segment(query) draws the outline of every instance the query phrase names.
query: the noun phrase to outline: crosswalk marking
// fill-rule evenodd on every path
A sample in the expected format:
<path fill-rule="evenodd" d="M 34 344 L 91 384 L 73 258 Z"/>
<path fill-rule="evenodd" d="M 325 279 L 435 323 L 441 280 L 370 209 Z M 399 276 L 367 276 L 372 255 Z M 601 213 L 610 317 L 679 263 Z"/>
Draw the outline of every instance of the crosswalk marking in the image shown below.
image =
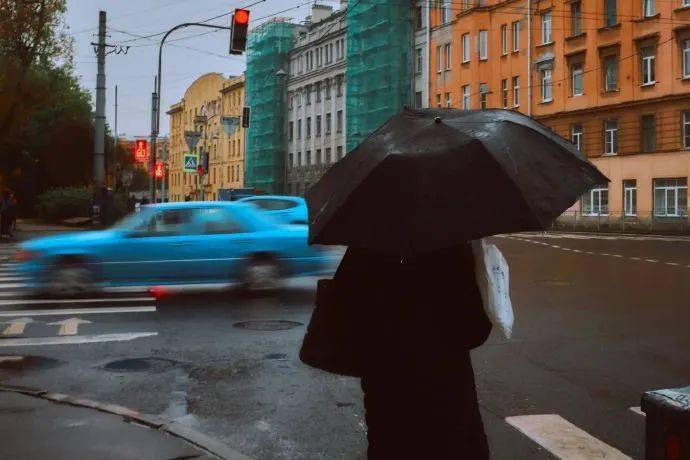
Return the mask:
<path fill-rule="evenodd" d="M 0 283 L 7 282 L 14 282 L 25 281 L 26 279 L 25 277 L 17 276 L 11 276 L 13 275 L 6 276 L 0 275 Z"/>
<path fill-rule="evenodd" d="M 642 411 L 640 406 L 633 406 L 635 407 L 630 407 L 629 410 L 637 414 L 642 416 L 646 416 L 645 412 Z"/>
<path fill-rule="evenodd" d="M 134 307 L 115 307 L 93 308 L 52 309 L 24 310 L 0 311 L 0 317 L 33 316 L 51 316 L 97 314 L 139 313 L 156 312 L 156 306 L 136 306 Z"/>
<path fill-rule="evenodd" d="M 155 300 L 150 296 L 145 297 L 110 298 L 95 298 L 81 299 L 77 298 L 71 299 L 29 299 L 7 300 L 0 300 L 0 306 L 16 306 L 42 304 L 69 304 L 78 303 L 76 304 L 88 303 L 133 302 L 150 301 Z"/>
<path fill-rule="evenodd" d="M 530 415 L 510 417 L 506 418 L 507 422 L 519 431 L 540 445 L 558 458 L 565 460 L 589 460 L 596 459 L 619 460 L 633 460 L 629 456 L 597 439 L 566 420 L 557 414 L 543 414 L 541 415 Z"/>
<path fill-rule="evenodd" d="M 111 334 L 60 336 L 56 337 L 22 338 L 0 339 L 0 347 L 38 346 L 41 345 L 63 345 L 106 342 L 123 341 L 129 341 L 140 338 L 157 336 L 157 332 L 141 332 L 139 333 L 127 333 Z"/>

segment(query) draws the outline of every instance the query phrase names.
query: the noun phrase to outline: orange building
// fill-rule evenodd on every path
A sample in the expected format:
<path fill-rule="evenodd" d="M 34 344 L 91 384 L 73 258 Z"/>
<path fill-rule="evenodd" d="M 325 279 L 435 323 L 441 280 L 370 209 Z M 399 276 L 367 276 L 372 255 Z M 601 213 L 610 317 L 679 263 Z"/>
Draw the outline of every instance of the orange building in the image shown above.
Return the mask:
<path fill-rule="evenodd" d="M 690 0 L 441 0 L 431 13 L 430 54 L 430 107 L 477 108 L 510 108 L 528 114 L 577 144 L 611 180 L 610 184 L 586 193 L 572 215 L 585 220 L 591 216 L 607 224 L 658 224 L 688 220 L 687 186 L 690 173 Z"/>

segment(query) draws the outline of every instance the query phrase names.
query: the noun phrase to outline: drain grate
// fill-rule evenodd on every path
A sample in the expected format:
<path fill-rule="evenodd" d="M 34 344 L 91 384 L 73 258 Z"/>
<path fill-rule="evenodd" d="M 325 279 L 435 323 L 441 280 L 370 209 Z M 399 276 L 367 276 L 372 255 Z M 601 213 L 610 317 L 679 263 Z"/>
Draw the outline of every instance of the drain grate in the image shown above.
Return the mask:
<path fill-rule="evenodd" d="M 162 358 L 146 357 L 148 358 L 134 358 L 112 361 L 102 366 L 103 370 L 114 372 L 142 372 L 147 371 L 154 372 L 163 371 L 175 366 L 179 363 L 174 360 Z"/>
<path fill-rule="evenodd" d="M 263 331 L 275 331 L 291 329 L 303 325 L 303 323 L 294 321 L 280 320 L 265 320 L 263 321 L 248 321 L 238 322 L 234 324 L 234 327 L 250 330 Z"/>
<path fill-rule="evenodd" d="M 64 362 L 56 359 L 39 356 L 12 356 L 0 355 L 0 370 L 26 371 L 27 370 L 41 370 L 54 368 L 64 364 Z"/>

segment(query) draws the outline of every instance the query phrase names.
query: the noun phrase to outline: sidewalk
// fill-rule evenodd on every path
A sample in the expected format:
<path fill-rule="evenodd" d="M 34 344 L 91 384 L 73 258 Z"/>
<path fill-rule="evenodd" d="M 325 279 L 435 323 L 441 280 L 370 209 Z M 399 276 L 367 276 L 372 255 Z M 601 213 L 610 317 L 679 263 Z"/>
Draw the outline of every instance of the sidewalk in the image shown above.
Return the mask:
<path fill-rule="evenodd" d="M 17 222 L 16 230 L 13 238 L 4 238 L 0 241 L 3 243 L 15 243 L 30 239 L 59 233 L 89 230 L 92 228 L 88 226 L 72 226 L 44 223 L 34 219 L 18 219 Z"/>
<path fill-rule="evenodd" d="M 191 430 L 176 423 L 138 413 L 122 407 L 110 405 L 99 405 L 90 401 L 75 399 L 66 396 L 25 389 L 10 389 L 0 386 L 0 437 L 3 441 L 1 458 L 49 458 L 57 460 L 81 458 L 90 459 L 175 459 L 179 458 L 245 460 L 250 459 L 199 433 Z"/>

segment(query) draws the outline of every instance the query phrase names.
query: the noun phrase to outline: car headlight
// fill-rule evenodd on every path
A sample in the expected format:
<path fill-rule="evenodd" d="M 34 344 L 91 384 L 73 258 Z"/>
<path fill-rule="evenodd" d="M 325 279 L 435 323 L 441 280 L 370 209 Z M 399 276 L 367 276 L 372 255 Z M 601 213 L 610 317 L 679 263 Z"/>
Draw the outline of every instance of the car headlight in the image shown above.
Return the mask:
<path fill-rule="evenodd" d="M 37 259 L 41 255 L 39 251 L 35 251 L 23 249 L 19 249 L 13 256 L 13 260 L 20 263 L 24 262 L 28 262 Z"/>

